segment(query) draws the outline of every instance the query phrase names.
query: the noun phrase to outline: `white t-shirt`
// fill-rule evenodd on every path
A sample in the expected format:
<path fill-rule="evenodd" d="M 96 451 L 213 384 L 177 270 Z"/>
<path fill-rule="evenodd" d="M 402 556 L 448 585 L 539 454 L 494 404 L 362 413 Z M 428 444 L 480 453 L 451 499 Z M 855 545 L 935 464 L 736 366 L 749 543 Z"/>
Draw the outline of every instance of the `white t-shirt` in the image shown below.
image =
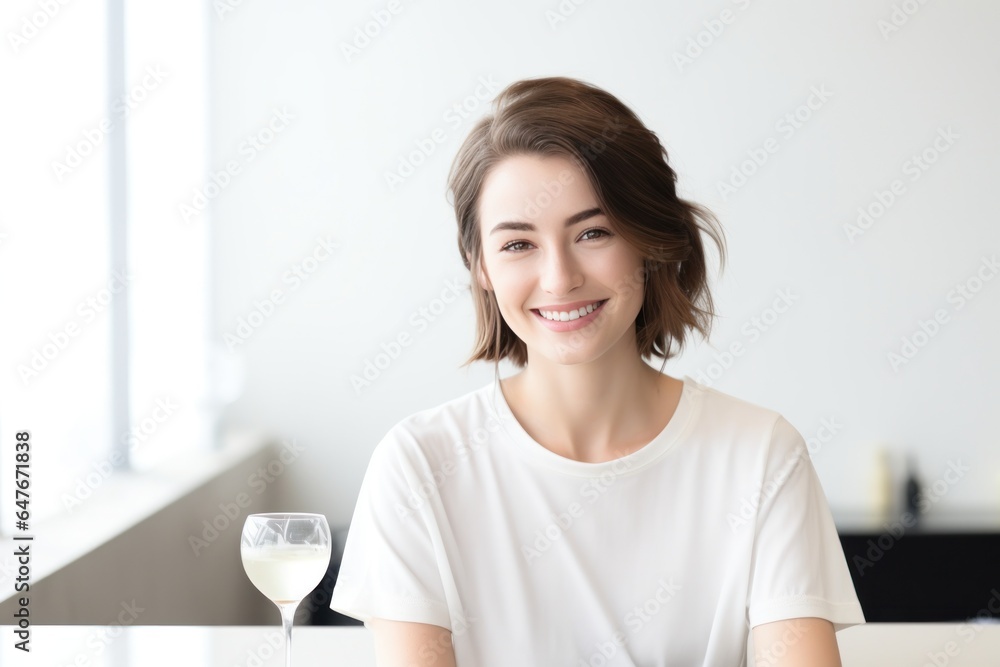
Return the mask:
<path fill-rule="evenodd" d="M 666 428 L 648 445 L 612 462 L 590 463 L 565 458 L 535 442 L 515 419 L 496 381 L 441 405 L 414 414 L 398 423 L 374 449 L 356 505 L 330 607 L 365 622 L 372 617 L 434 624 L 451 630 L 458 667 L 527 666 L 733 666 L 746 664 L 749 628 L 759 624 L 801 616 L 830 619 L 836 630 L 865 622 L 826 499 L 801 434 L 779 414 L 700 384 L 685 375 L 682 396 Z"/>

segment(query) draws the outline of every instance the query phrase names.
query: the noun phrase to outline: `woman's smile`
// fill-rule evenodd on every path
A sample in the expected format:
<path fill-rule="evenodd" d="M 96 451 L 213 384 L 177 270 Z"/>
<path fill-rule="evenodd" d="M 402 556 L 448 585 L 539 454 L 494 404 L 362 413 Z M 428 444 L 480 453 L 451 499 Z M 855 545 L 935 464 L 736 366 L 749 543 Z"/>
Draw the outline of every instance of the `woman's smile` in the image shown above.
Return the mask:
<path fill-rule="evenodd" d="M 548 307 L 541 309 L 532 309 L 532 313 L 548 328 L 553 331 L 573 331 L 587 326 L 595 320 L 607 299 L 591 302 L 577 308 L 569 307 Z"/>

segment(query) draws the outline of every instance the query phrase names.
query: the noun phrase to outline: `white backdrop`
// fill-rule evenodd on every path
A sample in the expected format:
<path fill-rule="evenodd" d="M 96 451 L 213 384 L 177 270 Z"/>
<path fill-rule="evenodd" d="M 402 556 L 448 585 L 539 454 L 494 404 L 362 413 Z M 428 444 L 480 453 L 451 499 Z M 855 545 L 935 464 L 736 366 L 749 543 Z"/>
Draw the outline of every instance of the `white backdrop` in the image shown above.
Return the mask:
<path fill-rule="evenodd" d="M 219 1 L 212 21 L 211 170 L 240 167 L 212 201 L 214 338 L 244 358 L 246 390 L 225 416 L 226 423 L 260 425 L 301 444 L 304 452 L 280 479 L 299 509 L 326 512 L 332 524 L 347 525 L 372 448 L 397 420 L 481 386 L 493 376 L 488 364 L 459 369 L 471 349 L 475 322 L 444 184 L 451 159 L 468 131 L 500 88 L 522 77 L 573 76 L 605 88 L 631 106 L 665 143 L 684 195 L 712 208 L 726 229 L 730 261 L 714 289 L 720 315 L 709 345 L 699 339 L 665 369 L 782 412 L 804 435 L 838 521 L 872 508 L 878 497 L 878 452 L 886 448 L 898 479 L 904 453 L 912 452 L 930 492 L 932 514 L 1000 516 L 1000 457 L 995 426 L 1000 356 L 995 343 L 1000 322 L 1000 232 L 992 206 L 1000 133 L 997 129 L 1000 6 L 985 0 L 952 3 L 888 2 L 797 3 L 787 0 L 696 3 L 633 1 L 467 3 L 456 0 L 264 3 Z M 351 382 L 377 360 L 383 367 L 360 389 Z"/>

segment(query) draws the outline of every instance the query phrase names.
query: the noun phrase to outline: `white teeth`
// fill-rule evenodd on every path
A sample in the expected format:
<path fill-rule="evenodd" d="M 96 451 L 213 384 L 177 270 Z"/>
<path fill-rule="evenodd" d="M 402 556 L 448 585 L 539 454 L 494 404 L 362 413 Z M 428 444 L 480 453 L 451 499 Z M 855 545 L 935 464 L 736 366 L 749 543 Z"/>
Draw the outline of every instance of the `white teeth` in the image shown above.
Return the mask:
<path fill-rule="evenodd" d="M 570 311 L 539 311 L 543 317 L 550 320 L 557 321 L 568 321 L 578 319 L 592 312 L 595 307 L 602 302 L 599 301 L 576 310 Z"/>

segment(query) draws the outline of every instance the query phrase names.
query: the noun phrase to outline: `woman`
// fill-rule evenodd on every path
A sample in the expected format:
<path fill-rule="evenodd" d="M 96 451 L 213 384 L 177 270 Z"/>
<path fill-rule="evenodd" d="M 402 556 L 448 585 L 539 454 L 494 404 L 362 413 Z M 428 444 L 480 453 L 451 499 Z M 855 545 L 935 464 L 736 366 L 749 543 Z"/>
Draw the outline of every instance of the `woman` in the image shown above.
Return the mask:
<path fill-rule="evenodd" d="M 675 356 L 690 329 L 707 337 L 713 313 L 701 234 L 714 240 L 724 261 L 724 242 L 709 211 L 676 197 L 675 174 L 659 141 L 623 103 L 600 88 L 572 79 L 543 78 L 514 82 L 497 97 L 494 114 L 475 125 L 454 161 L 449 179 L 459 227 L 459 249 L 470 273 L 479 332 L 471 359 L 495 362 L 496 378 L 482 388 L 398 422 L 374 450 L 357 502 L 330 608 L 365 621 L 374 632 L 378 665 L 492 666 L 745 665 L 751 639 L 757 665 L 840 666 L 835 631 L 864 621 L 826 500 L 800 434 L 780 414 L 650 366 L 645 358 Z M 524 370 L 501 380 L 498 360 L 505 358 Z"/>

